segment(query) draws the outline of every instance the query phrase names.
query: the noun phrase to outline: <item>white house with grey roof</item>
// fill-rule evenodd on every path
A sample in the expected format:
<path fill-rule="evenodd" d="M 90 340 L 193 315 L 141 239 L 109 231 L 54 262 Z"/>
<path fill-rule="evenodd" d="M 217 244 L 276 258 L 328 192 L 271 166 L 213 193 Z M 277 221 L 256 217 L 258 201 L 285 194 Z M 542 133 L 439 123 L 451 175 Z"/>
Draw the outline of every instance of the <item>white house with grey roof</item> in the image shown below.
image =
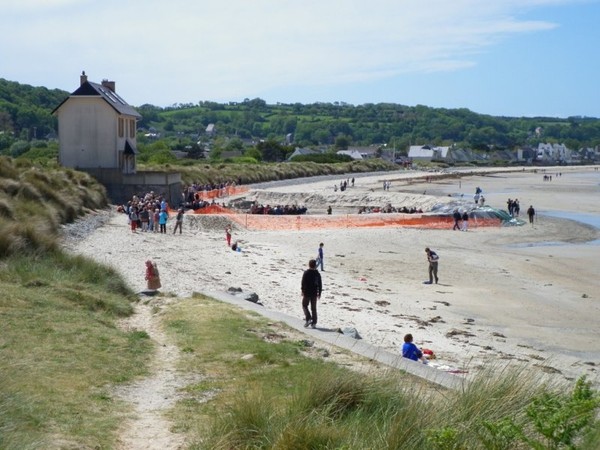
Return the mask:
<path fill-rule="evenodd" d="M 439 146 L 433 147 L 435 146 L 424 145 L 422 146 L 414 145 L 409 147 L 408 158 L 415 160 L 427 161 L 438 160 L 445 160 L 449 155 L 450 147 L 446 146 L 441 147 Z"/>
<path fill-rule="evenodd" d="M 62 166 L 80 169 L 117 169 L 126 174 L 136 172 L 137 141 L 136 137 L 137 121 L 142 118 L 140 114 L 116 93 L 114 81 L 103 80 L 100 85 L 89 80 L 83 71 L 80 77 L 80 86 L 63 101 L 52 113 L 58 117 L 59 162 Z"/>
<path fill-rule="evenodd" d="M 114 81 L 103 80 L 101 84 L 88 81 L 86 74 L 82 71 L 79 87 L 54 109 L 53 114 L 58 117 L 59 162 L 62 166 L 84 171 L 93 176 L 106 187 L 108 195 L 115 204 L 126 201 L 135 194 L 142 195 L 150 191 L 159 192 L 172 206 L 178 206 L 181 199 L 181 174 L 172 172 L 136 170 L 137 140 L 137 122 L 142 116 L 121 97 L 116 93 Z"/>

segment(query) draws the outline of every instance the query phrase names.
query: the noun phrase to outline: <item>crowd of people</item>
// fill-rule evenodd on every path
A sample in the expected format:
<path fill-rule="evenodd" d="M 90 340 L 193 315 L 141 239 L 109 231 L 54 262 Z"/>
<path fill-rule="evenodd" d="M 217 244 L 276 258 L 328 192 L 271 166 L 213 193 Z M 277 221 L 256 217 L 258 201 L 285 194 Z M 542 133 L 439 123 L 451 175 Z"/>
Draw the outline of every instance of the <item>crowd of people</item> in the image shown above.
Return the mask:
<path fill-rule="evenodd" d="M 184 208 L 196 210 L 215 204 L 215 198 L 223 197 L 229 195 L 230 195 L 230 190 L 241 184 L 241 178 L 236 181 L 229 181 L 218 183 L 198 184 L 200 183 L 195 182 L 190 185 L 185 187 L 182 191 L 182 200 L 181 204 Z M 209 199 L 207 196 L 211 194 Z"/>
<path fill-rule="evenodd" d="M 509 198 L 507 201 L 507 205 L 508 213 L 513 217 L 519 217 L 520 211 L 520 204 L 518 199 L 514 199 L 514 200 Z"/>
<path fill-rule="evenodd" d="M 250 212 L 252 214 L 257 214 L 280 215 L 301 215 L 306 214 L 307 208 L 303 206 L 293 205 L 274 205 L 276 206 L 257 204 L 256 202 L 251 205 Z"/>
<path fill-rule="evenodd" d="M 383 213 L 393 213 L 416 214 L 422 214 L 423 212 L 422 208 L 411 207 L 409 208 L 405 206 L 396 208 L 389 204 L 385 205 L 387 206 L 381 207 L 377 207 L 363 206 L 358 209 L 358 214 Z"/>
<path fill-rule="evenodd" d="M 117 211 L 127 215 L 131 231 L 135 233 L 138 229 L 142 232 L 155 232 L 166 233 L 166 224 L 168 220 L 168 210 L 169 206 L 165 198 L 151 191 L 142 196 L 134 195 L 126 204 L 118 206 Z"/>

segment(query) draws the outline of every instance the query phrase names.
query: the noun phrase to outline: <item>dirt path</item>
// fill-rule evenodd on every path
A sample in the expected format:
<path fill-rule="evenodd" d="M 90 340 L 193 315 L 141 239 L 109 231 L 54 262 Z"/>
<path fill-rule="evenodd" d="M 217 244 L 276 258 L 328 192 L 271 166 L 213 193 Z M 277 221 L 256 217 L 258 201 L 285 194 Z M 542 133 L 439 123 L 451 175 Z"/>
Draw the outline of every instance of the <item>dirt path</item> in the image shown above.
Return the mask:
<path fill-rule="evenodd" d="M 176 450 L 184 447 L 184 436 L 171 432 L 171 422 L 164 417 L 164 413 L 180 398 L 180 389 L 191 381 L 177 373 L 176 364 L 179 357 L 179 351 L 177 347 L 169 342 L 165 333 L 160 324 L 160 316 L 154 313 L 161 300 L 155 299 L 149 300 L 143 299 L 135 306 L 135 313 L 123 322 L 122 326 L 128 330 L 146 331 L 156 345 L 156 352 L 153 361 L 150 366 L 150 375 L 130 385 L 120 387 L 117 391 L 117 396 L 132 405 L 133 413 L 129 420 L 122 424 L 118 450 Z"/>

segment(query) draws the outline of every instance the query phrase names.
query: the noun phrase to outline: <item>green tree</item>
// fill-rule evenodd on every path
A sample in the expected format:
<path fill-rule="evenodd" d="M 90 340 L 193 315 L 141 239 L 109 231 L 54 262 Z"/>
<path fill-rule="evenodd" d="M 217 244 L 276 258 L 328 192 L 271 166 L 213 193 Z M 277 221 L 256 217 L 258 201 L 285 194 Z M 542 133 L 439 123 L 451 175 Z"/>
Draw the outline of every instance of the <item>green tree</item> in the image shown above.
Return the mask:
<path fill-rule="evenodd" d="M 342 135 L 340 135 L 336 137 L 334 145 L 335 149 L 340 150 L 347 150 L 350 143 L 350 139 L 346 136 Z"/>

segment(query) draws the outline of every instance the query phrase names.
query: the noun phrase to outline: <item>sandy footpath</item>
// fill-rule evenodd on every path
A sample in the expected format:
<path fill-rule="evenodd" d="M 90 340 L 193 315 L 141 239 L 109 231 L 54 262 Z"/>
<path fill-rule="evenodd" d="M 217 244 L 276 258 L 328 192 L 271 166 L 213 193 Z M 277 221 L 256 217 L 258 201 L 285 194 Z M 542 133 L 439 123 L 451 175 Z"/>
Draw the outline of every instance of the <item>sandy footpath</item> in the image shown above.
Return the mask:
<path fill-rule="evenodd" d="M 462 197 L 469 202 L 478 185 L 483 189 L 488 205 L 506 209 L 506 198 L 520 198 L 522 219 L 531 203 L 539 213 L 534 226 L 471 229 L 467 232 L 402 228 L 349 229 L 296 231 L 248 231 L 234 225 L 234 240 L 240 240 L 243 252 L 234 252 L 226 246 L 224 231 L 226 218 L 186 216 L 183 235 L 171 235 L 173 223 L 168 226 L 169 235 L 130 232 L 124 215 L 115 214 L 110 221 L 85 238 L 68 244 L 71 250 L 115 267 L 135 290 L 144 290 L 144 260 L 151 259 L 158 263 L 164 291 L 186 297 L 196 292 L 237 287 L 257 293 L 264 307 L 284 312 L 302 320 L 300 301 L 300 278 L 309 258 L 315 257 L 320 241 L 325 244 L 324 294 L 319 305 L 319 328 L 355 327 L 365 341 L 398 352 L 404 334 L 411 331 L 418 345 L 433 350 L 438 357 L 429 364 L 444 370 L 463 372 L 470 376 L 486 365 L 516 362 L 530 365 L 537 372 L 570 379 L 583 375 L 598 383 L 600 366 L 600 257 L 600 245 L 588 241 L 600 238 L 600 230 L 574 221 L 551 217 L 549 213 L 585 214 L 600 217 L 600 173 L 592 168 L 552 168 L 553 182 L 543 181 L 543 173 L 517 172 L 466 175 L 458 179 L 435 179 L 430 183 L 410 179 L 423 173 L 410 171 L 356 178 L 355 186 L 342 193 L 332 189 L 342 178 L 263 189 L 253 197 L 305 199 L 310 213 L 321 212 L 331 203 L 335 214 L 369 203 L 389 201 L 394 206 L 430 205 Z M 427 278 L 426 245 L 440 254 L 439 285 L 423 285 Z M 383 193 L 382 180 L 391 180 L 391 190 Z"/>

